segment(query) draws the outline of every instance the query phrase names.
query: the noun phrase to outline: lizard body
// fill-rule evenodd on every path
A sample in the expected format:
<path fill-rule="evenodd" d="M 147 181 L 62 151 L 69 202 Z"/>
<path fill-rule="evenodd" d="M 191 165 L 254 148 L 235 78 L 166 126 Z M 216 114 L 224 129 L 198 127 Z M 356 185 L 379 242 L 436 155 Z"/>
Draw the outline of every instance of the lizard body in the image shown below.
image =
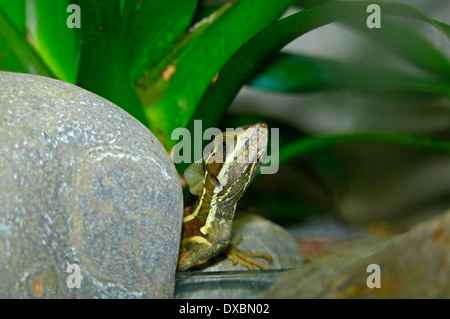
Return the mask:
<path fill-rule="evenodd" d="M 229 245 L 234 216 L 238 201 L 246 190 L 256 174 L 262 158 L 266 151 L 268 140 L 268 131 L 266 123 L 258 123 L 239 128 L 233 132 L 229 132 L 216 136 L 213 142 L 213 146 L 210 154 L 189 166 L 184 175 L 192 193 L 198 197 L 196 204 L 185 208 L 184 213 L 180 251 L 178 263 L 178 270 L 183 271 L 193 266 L 201 264 L 220 253 Z"/>

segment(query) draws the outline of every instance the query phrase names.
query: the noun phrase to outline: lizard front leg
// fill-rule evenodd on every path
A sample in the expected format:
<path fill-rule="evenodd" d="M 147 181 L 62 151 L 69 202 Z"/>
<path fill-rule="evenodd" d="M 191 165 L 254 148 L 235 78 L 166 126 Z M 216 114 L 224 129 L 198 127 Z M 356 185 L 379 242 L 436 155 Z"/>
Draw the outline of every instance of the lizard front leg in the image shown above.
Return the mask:
<path fill-rule="evenodd" d="M 181 243 L 177 269 L 179 271 L 183 271 L 191 267 L 202 264 L 206 262 L 212 257 L 218 254 L 223 248 L 219 245 L 211 243 L 204 237 L 200 236 L 195 236 L 183 239 Z"/>
<path fill-rule="evenodd" d="M 229 245 L 224 251 L 225 256 L 232 261 L 234 265 L 241 264 L 250 270 L 254 270 L 256 266 L 257 267 L 265 270 L 268 269 L 265 265 L 254 259 L 257 258 L 261 258 L 265 259 L 270 263 L 272 262 L 272 258 L 270 255 L 263 253 L 258 253 L 246 251 L 237 248 L 238 244 L 244 239 L 242 235 L 236 239 L 236 241 Z"/>

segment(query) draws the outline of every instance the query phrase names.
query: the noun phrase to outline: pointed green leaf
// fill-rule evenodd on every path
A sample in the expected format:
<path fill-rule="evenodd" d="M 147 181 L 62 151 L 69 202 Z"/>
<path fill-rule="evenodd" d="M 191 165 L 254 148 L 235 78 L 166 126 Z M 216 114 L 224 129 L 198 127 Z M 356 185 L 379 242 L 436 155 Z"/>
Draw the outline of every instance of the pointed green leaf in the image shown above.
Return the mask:
<path fill-rule="evenodd" d="M 249 39 L 258 32 L 280 17 L 294 0 L 241 0 L 236 2 L 229 2 L 224 6 L 226 11 L 217 18 L 213 15 L 194 26 L 188 35 L 180 50 L 159 69 L 161 72 L 154 73 L 140 81 L 138 85 L 139 93 L 144 105 L 152 129 L 166 146 L 171 144 L 170 135 L 174 128 L 186 126 L 204 92 L 228 58 Z"/>
<path fill-rule="evenodd" d="M 80 55 L 80 61 L 77 84 L 90 91 L 100 95 L 121 107 L 144 124 L 148 125 L 142 106 L 132 81 L 128 66 L 125 42 L 122 31 L 122 20 L 120 10 L 120 0 L 110 0 L 106 6 L 104 2 L 85 0 L 80 0 L 82 28 L 81 33 L 82 45 Z"/>
<path fill-rule="evenodd" d="M 397 2 L 376 1 L 372 1 L 366 5 L 373 4 L 377 4 L 382 6 L 382 14 L 386 9 L 389 15 L 393 15 L 411 18 L 428 22 L 445 35 L 450 39 L 450 26 L 447 24 L 432 18 L 424 14 L 420 11 L 414 7 Z M 336 0 L 298 0 L 295 4 L 303 8 L 308 8 L 315 7 L 331 3 L 336 2 Z"/>
<path fill-rule="evenodd" d="M 69 0 L 50 1 L 46 0 L 28 0 L 26 3 L 26 19 L 28 34 L 28 38 L 33 47 L 57 78 L 64 81 L 75 83 L 78 66 L 79 40 L 79 29 L 74 28 L 72 29 L 67 26 L 67 19 L 71 13 L 67 11 L 67 7 L 73 2 Z"/>
<path fill-rule="evenodd" d="M 196 0 L 171 0 L 173 1 L 161 0 L 146 1 L 138 0 L 129 0 L 124 3 L 124 25 L 126 26 L 125 35 L 132 77 L 133 79 L 137 80 L 147 71 L 152 68 L 161 61 L 170 49 L 174 46 L 175 42 L 181 39 L 192 21 L 196 6 Z"/>
<path fill-rule="evenodd" d="M 217 82 L 209 87 L 203 96 L 194 114 L 193 119 L 203 119 L 205 126 L 217 126 L 228 107 L 240 89 L 250 77 L 254 75 L 274 57 L 284 46 L 298 37 L 312 30 L 338 20 L 351 16 L 357 16 L 364 12 L 366 7 L 365 4 L 357 3 L 353 4 L 343 3 L 333 3 L 322 6 L 310 8 L 296 13 L 273 24 L 252 38 L 233 55 L 222 68 Z M 208 112 L 208 109 L 214 106 L 214 112 Z"/>
<path fill-rule="evenodd" d="M 25 4 L 26 0 L 17 0 L 13 1 L 9 0 L 0 0 L 0 8 L 3 8 L 4 12 L 14 24 L 17 29 L 21 34 L 25 35 Z"/>
<path fill-rule="evenodd" d="M 208 88 L 194 114 L 193 119 L 203 119 L 205 126 L 216 126 L 241 87 L 276 55 L 281 48 L 296 38 L 310 31 L 330 23 L 352 18 L 365 22 L 366 16 L 367 2 L 356 1 L 352 2 L 334 2 L 319 6 L 308 8 L 275 23 L 251 39 L 232 56 L 222 68 L 217 82 Z M 407 10 L 408 6 L 398 4 L 385 6 L 384 3 L 373 1 L 383 6 L 383 15 L 391 14 L 421 19 L 427 21 L 423 16 L 417 15 L 415 10 Z M 445 70 L 447 63 L 441 58 L 436 65 L 443 65 Z M 214 105 L 214 112 L 207 112 L 210 107 Z M 440 52 L 434 52 L 433 56 L 440 56 Z"/>
<path fill-rule="evenodd" d="M 52 74 L 33 49 L 26 40 L 25 36 L 8 17 L 0 6 L 0 70 L 16 72 L 36 74 L 52 77 Z"/>
<path fill-rule="evenodd" d="M 422 78 L 389 68 L 370 66 L 359 63 L 342 62 L 319 58 L 298 55 L 278 54 L 267 67 L 248 83 L 252 87 L 265 90 L 292 93 L 300 93 L 321 90 L 354 89 L 376 91 L 415 91 L 425 93 L 440 94 L 450 97 L 450 81 L 446 80 L 432 79 L 427 77 Z"/>
<path fill-rule="evenodd" d="M 445 55 L 436 48 L 429 41 L 413 30 L 383 15 L 381 21 L 382 27 L 378 29 L 368 29 L 364 21 L 352 20 L 354 21 L 345 20 L 345 23 L 350 25 L 367 36 L 383 44 L 388 48 L 396 52 L 399 56 L 420 68 L 431 73 L 440 75 L 444 77 L 450 78 L 450 63 Z M 382 11 L 386 13 L 386 8 Z"/>
<path fill-rule="evenodd" d="M 365 142 L 374 143 L 385 143 L 396 144 L 425 150 L 450 153 L 450 140 L 417 136 L 409 134 L 397 133 L 358 133 L 354 134 L 339 134 L 335 135 L 319 136 L 302 139 L 280 148 L 279 159 L 280 163 L 281 163 L 311 151 L 330 146 L 345 143 Z"/>

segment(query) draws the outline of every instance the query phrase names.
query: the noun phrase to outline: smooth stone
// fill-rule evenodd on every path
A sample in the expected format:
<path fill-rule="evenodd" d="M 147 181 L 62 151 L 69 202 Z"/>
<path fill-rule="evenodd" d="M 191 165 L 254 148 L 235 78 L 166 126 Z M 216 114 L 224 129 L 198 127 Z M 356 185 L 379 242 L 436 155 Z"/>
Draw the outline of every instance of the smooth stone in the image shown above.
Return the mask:
<path fill-rule="evenodd" d="M 339 243 L 319 253 L 318 257 L 311 262 L 298 269 L 286 272 L 273 283 L 261 297 L 266 298 L 450 298 L 450 211 L 418 224 L 406 233 L 394 236 L 390 235 L 363 238 Z M 379 265 L 380 288 L 367 286 L 376 283 L 376 271 L 371 265 Z"/>
<path fill-rule="evenodd" d="M 0 72 L 0 215 L 0 298 L 169 298 L 173 295 L 182 217 L 182 192 L 175 168 L 163 147 L 150 131 L 130 115 L 112 103 L 79 87 L 49 78 L 16 73 Z M 80 288 L 70 288 L 77 280 L 75 268 L 67 268 L 73 264 L 79 265 L 80 275 Z"/>

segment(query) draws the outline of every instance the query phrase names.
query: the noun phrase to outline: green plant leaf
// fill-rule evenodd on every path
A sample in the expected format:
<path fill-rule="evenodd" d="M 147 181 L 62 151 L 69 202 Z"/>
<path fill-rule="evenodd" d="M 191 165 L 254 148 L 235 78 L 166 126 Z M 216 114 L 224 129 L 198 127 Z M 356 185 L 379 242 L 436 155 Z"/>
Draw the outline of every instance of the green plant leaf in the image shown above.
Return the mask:
<path fill-rule="evenodd" d="M 0 0 L 0 8 L 3 8 L 4 12 L 14 24 L 17 29 L 21 34 L 25 35 L 25 0 L 17 0 L 13 1 L 7 0 Z"/>
<path fill-rule="evenodd" d="M 211 15 L 215 11 L 219 9 L 223 3 L 222 4 L 218 2 L 212 2 L 212 3 L 209 1 L 199 0 L 197 4 L 196 13 L 195 11 L 194 19 L 195 21 L 199 21 Z"/>
<path fill-rule="evenodd" d="M 411 6 L 406 5 L 402 3 L 394 2 L 390 2 L 372 1 L 366 4 L 376 4 L 381 5 L 383 9 L 382 14 L 385 8 L 391 15 L 401 16 L 419 20 L 430 23 L 431 24 L 449 38 L 450 38 L 450 26 L 447 24 L 427 16 L 417 9 Z M 295 4 L 303 8 L 309 8 L 337 2 L 336 0 L 298 0 Z"/>
<path fill-rule="evenodd" d="M 185 127 L 189 121 L 201 97 L 222 66 L 233 53 L 254 35 L 280 17 L 283 12 L 289 7 L 293 0 L 281 0 L 277 1 L 265 0 L 243 0 L 236 2 L 228 2 L 221 10 L 198 23 L 191 29 L 184 42 L 180 44 L 181 49 L 175 49 L 168 61 L 164 61 L 157 70 L 138 82 L 138 91 L 145 108 L 150 123 L 150 127 L 164 145 L 170 147 L 173 143 L 170 139 L 171 132 L 178 127 Z"/>
<path fill-rule="evenodd" d="M 136 82 L 147 71 L 152 68 L 162 60 L 175 43 L 183 37 L 188 27 L 192 21 L 196 6 L 196 0 L 171 0 L 173 1 L 161 0 L 146 1 L 138 0 L 129 0 L 124 3 L 124 14 L 123 18 L 126 29 L 126 44 L 130 61 L 130 65 L 132 77 Z"/>
<path fill-rule="evenodd" d="M 36 74 L 51 77 L 53 76 L 49 70 L 26 40 L 24 33 L 22 33 L 8 17 L 0 6 L 0 70 L 16 72 Z"/>
<path fill-rule="evenodd" d="M 194 114 L 193 119 L 202 119 L 205 126 L 216 126 L 225 113 L 228 107 L 240 89 L 247 81 L 250 77 L 254 75 L 274 57 L 284 46 L 298 37 L 310 31 L 345 17 L 359 15 L 365 10 L 365 6 L 359 2 L 354 5 L 346 3 L 332 3 L 326 5 L 315 7 L 298 12 L 273 24 L 252 38 L 231 57 L 222 68 L 217 82 L 209 87 L 203 96 Z M 215 112 L 208 112 L 209 105 L 214 105 Z M 189 128 L 192 129 L 192 121 Z"/>
<path fill-rule="evenodd" d="M 106 6 L 104 2 L 85 0 L 80 0 L 82 26 L 81 31 L 82 46 L 81 46 L 79 70 L 77 82 L 78 85 L 107 99 L 116 104 L 122 108 L 147 126 L 148 124 L 141 104 L 132 80 L 129 70 L 126 48 L 122 30 L 123 30 L 122 21 L 120 10 L 120 0 L 110 0 Z"/>
<path fill-rule="evenodd" d="M 68 82 L 75 83 L 76 79 L 78 66 L 79 42 L 79 29 L 74 28 L 72 29 L 67 26 L 67 19 L 71 13 L 66 12 L 68 6 L 73 2 L 69 0 L 50 1 L 46 0 L 27 0 L 26 5 L 26 19 L 28 35 L 28 39 L 37 52 L 55 76 L 59 79 Z"/>
<path fill-rule="evenodd" d="M 409 134 L 399 133 L 358 133 L 354 134 L 342 134 L 322 136 L 311 137 L 299 140 L 290 144 L 280 148 L 279 157 L 279 162 L 281 163 L 311 151 L 330 146 L 345 143 L 365 142 L 376 143 L 388 143 L 402 145 L 425 150 L 450 153 L 450 140 L 436 138 L 422 137 Z"/>
<path fill-rule="evenodd" d="M 192 119 L 203 119 L 204 126 L 217 126 L 228 107 L 242 86 L 274 57 L 281 48 L 296 38 L 310 31 L 330 23 L 347 19 L 352 17 L 365 22 L 366 16 L 367 2 L 355 1 L 353 2 L 334 2 L 319 6 L 308 8 L 275 23 L 251 39 L 233 55 L 221 69 L 219 79 L 214 85 L 210 85 L 199 104 Z M 399 15 L 428 21 L 420 15 L 418 16 L 415 10 L 408 10 L 408 6 L 397 4 L 384 5 L 384 2 L 372 1 L 383 6 L 383 15 Z M 215 112 L 207 112 L 211 105 L 214 105 Z M 192 121 L 188 127 L 192 128 Z"/>
<path fill-rule="evenodd" d="M 401 3 L 391 2 L 381 2 L 380 5 L 387 9 L 390 13 L 394 15 L 407 17 L 412 18 L 418 20 L 422 20 L 423 22 L 427 22 L 432 25 L 450 39 L 450 26 L 447 24 L 433 18 L 429 17 L 425 15 L 420 11 L 410 6 L 405 5 Z"/>
<path fill-rule="evenodd" d="M 403 72 L 384 67 L 370 66 L 358 63 L 343 62 L 301 55 L 278 54 L 269 65 L 248 83 L 249 86 L 260 89 L 280 92 L 299 93 L 323 90 L 354 89 L 376 91 L 415 91 L 423 93 L 440 94 L 450 97 L 450 81 L 437 79 L 417 77 Z"/>
<path fill-rule="evenodd" d="M 381 23 L 382 27 L 378 29 L 368 29 L 364 21 L 352 20 L 354 21 L 345 20 L 345 23 L 351 25 L 354 29 L 375 40 L 395 52 L 404 59 L 424 70 L 450 79 L 450 63 L 445 55 L 437 49 L 426 39 L 411 29 L 389 18 L 382 15 Z M 383 12 L 387 12 L 386 8 L 382 7 Z"/>

